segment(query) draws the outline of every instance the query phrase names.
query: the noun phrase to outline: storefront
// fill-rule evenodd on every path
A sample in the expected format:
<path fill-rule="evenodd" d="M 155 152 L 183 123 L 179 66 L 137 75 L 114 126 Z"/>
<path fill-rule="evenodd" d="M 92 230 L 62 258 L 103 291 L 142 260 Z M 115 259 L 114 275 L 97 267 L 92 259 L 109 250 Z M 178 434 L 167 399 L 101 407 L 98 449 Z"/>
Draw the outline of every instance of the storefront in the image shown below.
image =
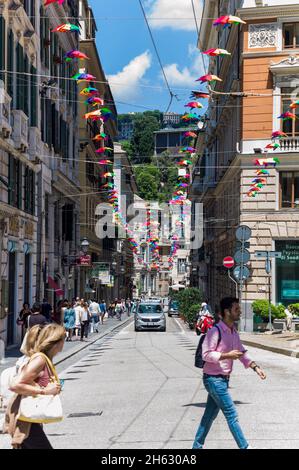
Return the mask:
<path fill-rule="evenodd" d="M 276 260 L 276 302 L 285 305 L 296 303 L 299 303 L 299 241 L 287 240 L 289 241 L 278 240 L 280 241 L 276 241 L 275 249 L 283 254 L 281 258 Z"/>

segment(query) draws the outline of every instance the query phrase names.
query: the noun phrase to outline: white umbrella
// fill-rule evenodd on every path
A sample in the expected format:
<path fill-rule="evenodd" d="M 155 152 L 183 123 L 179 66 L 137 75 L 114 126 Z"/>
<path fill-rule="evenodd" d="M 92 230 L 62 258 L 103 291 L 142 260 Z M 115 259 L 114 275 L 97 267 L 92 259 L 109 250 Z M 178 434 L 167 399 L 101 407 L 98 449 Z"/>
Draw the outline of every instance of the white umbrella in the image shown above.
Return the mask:
<path fill-rule="evenodd" d="M 169 287 L 172 288 L 170 289 L 177 290 L 185 288 L 185 285 L 179 284 L 175 284 Z"/>

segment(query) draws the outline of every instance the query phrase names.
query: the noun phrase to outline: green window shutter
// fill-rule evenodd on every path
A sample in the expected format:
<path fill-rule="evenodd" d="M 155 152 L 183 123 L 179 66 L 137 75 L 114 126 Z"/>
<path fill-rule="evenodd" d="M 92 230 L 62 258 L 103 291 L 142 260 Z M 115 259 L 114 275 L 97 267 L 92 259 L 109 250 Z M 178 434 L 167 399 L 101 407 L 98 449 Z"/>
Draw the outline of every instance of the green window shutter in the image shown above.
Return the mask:
<path fill-rule="evenodd" d="M 44 11 L 42 6 L 40 9 L 40 57 L 41 63 L 44 63 L 45 54 L 44 53 L 44 15 Z"/>
<path fill-rule="evenodd" d="M 17 201 L 17 207 L 20 209 L 22 209 L 23 189 L 23 184 L 22 186 L 23 178 L 23 165 L 20 161 L 16 161 L 16 166 L 17 172 L 16 170 L 17 180 L 17 192 L 16 197 Z"/>
<path fill-rule="evenodd" d="M 34 215 L 35 215 L 35 174 L 33 170 L 31 170 L 31 190 L 30 195 L 31 193 L 31 214 Z"/>
<path fill-rule="evenodd" d="M 15 188 L 15 173 L 14 158 L 9 153 L 9 182 L 8 199 L 8 203 L 11 205 L 13 205 Z"/>
<path fill-rule="evenodd" d="M 23 81 L 24 86 L 23 91 L 24 89 L 23 100 L 23 110 L 26 115 L 29 116 L 29 78 L 28 74 L 29 70 L 29 63 L 28 59 L 27 54 L 24 55 L 23 66 L 23 70 L 24 74 Z"/>
<path fill-rule="evenodd" d="M 5 56 L 6 50 L 6 37 L 5 24 L 5 20 L 2 15 L 0 18 L 0 45 L 1 43 L 0 52 L 0 70 L 5 70 L 6 66 Z M 5 81 L 5 74 L 1 72 L 0 73 L 0 81 L 1 79 L 4 83 Z"/>
<path fill-rule="evenodd" d="M 24 107 L 24 85 L 23 81 L 24 77 L 22 76 L 23 68 L 23 63 L 24 59 L 23 54 L 23 49 L 19 43 L 18 43 L 16 48 L 17 64 L 17 81 L 16 79 L 17 87 L 17 109 L 23 109 Z"/>
<path fill-rule="evenodd" d="M 31 93 L 30 114 L 30 125 L 34 127 L 38 126 L 37 125 L 37 85 L 36 72 L 37 74 L 36 68 L 32 65 L 30 69 L 31 77 Z"/>
<path fill-rule="evenodd" d="M 9 30 L 8 33 L 8 52 L 7 50 L 8 55 L 8 59 L 7 66 L 8 72 L 12 72 L 14 68 L 14 36 L 12 30 Z M 14 99 L 13 101 L 14 96 L 13 77 L 14 77 L 12 73 L 8 73 L 7 90 L 7 91 L 9 95 L 12 99 L 12 103 L 14 106 Z"/>

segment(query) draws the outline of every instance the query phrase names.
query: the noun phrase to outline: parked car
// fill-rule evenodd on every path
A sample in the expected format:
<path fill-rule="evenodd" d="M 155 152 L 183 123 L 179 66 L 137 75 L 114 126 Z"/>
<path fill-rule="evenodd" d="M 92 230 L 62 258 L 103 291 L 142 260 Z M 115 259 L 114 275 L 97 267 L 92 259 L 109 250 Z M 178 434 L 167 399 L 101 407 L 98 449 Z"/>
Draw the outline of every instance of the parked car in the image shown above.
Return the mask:
<path fill-rule="evenodd" d="M 168 316 L 171 317 L 173 315 L 179 315 L 179 306 L 177 301 L 171 301 L 169 305 Z"/>
<path fill-rule="evenodd" d="M 149 329 L 157 330 L 162 331 L 166 331 L 166 319 L 165 315 L 163 311 L 163 307 L 158 303 L 148 302 L 143 302 L 138 305 L 136 314 L 135 315 L 135 331 L 139 331 Z"/>

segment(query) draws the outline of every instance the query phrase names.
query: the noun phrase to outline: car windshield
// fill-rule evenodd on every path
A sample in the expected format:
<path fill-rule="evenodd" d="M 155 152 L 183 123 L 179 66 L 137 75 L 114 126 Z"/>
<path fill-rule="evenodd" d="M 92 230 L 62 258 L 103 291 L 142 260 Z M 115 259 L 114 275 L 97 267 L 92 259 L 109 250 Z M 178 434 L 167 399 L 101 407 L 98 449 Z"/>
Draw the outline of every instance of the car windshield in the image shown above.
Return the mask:
<path fill-rule="evenodd" d="M 152 304 L 140 304 L 138 309 L 138 313 L 146 314 L 161 313 L 162 313 L 162 309 L 160 305 Z"/>
<path fill-rule="evenodd" d="M 171 308 L 176 309 L 178 309 L 178 302 L 177 301 L 173 301 L 172 303 L 171 301 Z"/>

